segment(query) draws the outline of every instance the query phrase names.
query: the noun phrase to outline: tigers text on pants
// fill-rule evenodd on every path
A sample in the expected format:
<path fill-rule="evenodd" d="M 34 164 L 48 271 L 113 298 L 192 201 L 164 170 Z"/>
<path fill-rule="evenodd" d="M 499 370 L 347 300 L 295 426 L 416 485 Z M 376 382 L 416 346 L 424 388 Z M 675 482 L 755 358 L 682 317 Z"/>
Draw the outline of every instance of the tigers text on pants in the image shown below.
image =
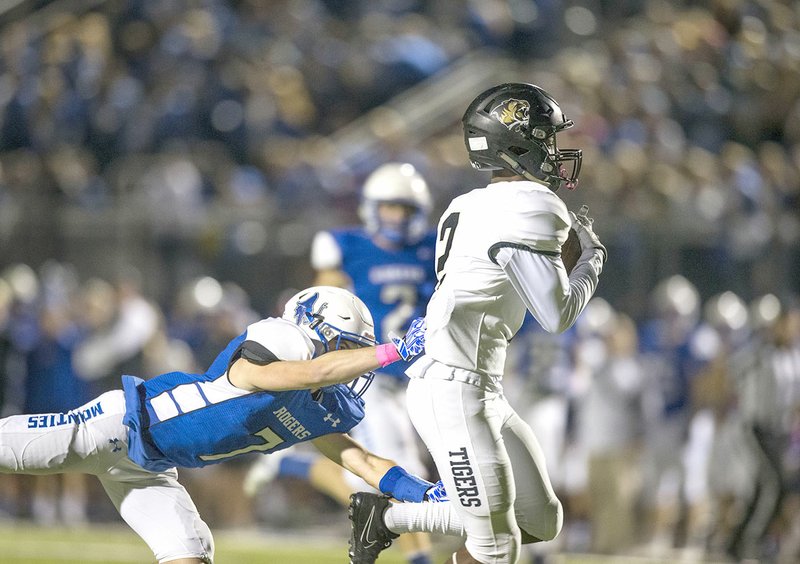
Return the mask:
<path fill-rule="evenodd" d="M 467 536 L 466 546 L 470 553 L 481 562 L 496 564 L 514 563 L 520 557 L 521 529 L 529 535 L 541 540 L 550 540 L 559 533 L 563 520 L 562 507 L 551 486 L 541 449 L 531 429 L 511 408 L 498 385 L 475 373 L 456 369 L 434 362 L 420 378 L 411 378 L 408 389 L 409 413 L 416 428 L 429 448 L 449 496 L 463 523 Z"/>

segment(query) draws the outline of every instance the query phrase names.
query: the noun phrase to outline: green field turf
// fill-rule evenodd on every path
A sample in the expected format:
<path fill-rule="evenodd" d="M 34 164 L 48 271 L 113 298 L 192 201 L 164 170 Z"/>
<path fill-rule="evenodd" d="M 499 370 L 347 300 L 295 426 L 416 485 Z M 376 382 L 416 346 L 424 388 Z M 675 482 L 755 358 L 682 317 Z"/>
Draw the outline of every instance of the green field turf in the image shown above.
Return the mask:
<path fill-rule="evenodd" d="M 148 548 L 136 535 L 121 524 L 70 529 L 61 527 L 43 528 L 28 524 L 16 524 L 0 521 L 0 564 L 151 564 L 155 562 Z M 313 533 L 284 535 L 251 531 L 215 531 L 216 551 L 216 564 L 347 564 L 347 540 Z M 709 563 L 712 561 L 679 555 L 669 558 L 654 558 L 627 556 L 599 556 L 582 554 L 552 555 L 549 561 L 553 564 L 672 564 Z M 435 564 L 444 563 L 454 544 L 435 538 L 436 553 L 434 559 Z M 378 564 L 406 564 L 401 554 L 395 546 L 381 554 Z"/>
<path fill-rule="evenodd" d="M 58 528 L 41 528 L 30 525 L 14 525 L 6 523 L 0 525 L 0 563 L 5 564 L 88 564 L 93 563 L 116 564 L 145 564 L 154 562 L 151 552 L 137 536 L 122 526 L 95 527 L 74 529 Z M 347 561 L 347 540 L 320 539 L 310 535 L 306 538 L 296 536 L 285 538 L 274 536 L 262 536 L 255 533 L 237 533 L 215 532 L 216 564 L 340 564 Z M 403 564 L 403 558 L 391 549 L 381 556 L 381 564 Z"/>

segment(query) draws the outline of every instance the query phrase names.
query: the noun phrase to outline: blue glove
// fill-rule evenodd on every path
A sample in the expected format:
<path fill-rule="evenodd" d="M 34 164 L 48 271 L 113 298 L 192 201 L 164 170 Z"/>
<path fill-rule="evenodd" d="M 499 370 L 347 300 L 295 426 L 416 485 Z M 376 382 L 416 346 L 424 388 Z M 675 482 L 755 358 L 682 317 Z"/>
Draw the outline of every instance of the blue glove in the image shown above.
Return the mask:
<path fill-rule="evenodd" d="M 443 484 L 441 480 L 440 480 L 426 491 L 425 500 L 431 502 L 440 502 L 449 501 L 449 498 Z"/>
<path fill-rule="evenodd" d="M 406 361 L 420 354 L 424 351 L 425 341 L 426 321 L 424 317 L 420 317 L 413 320 L 408 330 L 402 339 L 392 334 L 389 335 L 401 358 Z"/>

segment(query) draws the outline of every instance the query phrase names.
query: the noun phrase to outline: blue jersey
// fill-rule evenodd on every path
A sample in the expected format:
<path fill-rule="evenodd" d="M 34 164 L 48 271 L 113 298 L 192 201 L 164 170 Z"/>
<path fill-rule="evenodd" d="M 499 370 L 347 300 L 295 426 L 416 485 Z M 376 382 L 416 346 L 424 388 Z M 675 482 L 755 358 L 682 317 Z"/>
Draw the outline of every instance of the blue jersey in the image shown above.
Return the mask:
<path fill-rule="evenodd" d="M 249 453 L 269 453 L 331 433 L 348 432 L 364 417 L 363 401 L 352 396 L 345 385 L 328 386 L 313 398 L 309 389 L 277 392 L 265 391 L 250 392 L 233 386 L 227 379 L 227 368 L 236 358 L 247 332 L 232 341 L 217 358 L 206 373 L 201 375 L 178 372 L 167 373 L 146 381 L 132 376 L 122 376 L 127 407 L 124 422 L 129 428 L 129 458 L 150 471 L 160 471 L 173 467 L 200 467 L 228 460 Z M 288 339 L 306 339 L 310 357 L 314 354 L 312 342 L 302 335 L 296 325 L 280 319 L 269 319 L 259 323 L 284 323 Z M 300 360 L 304 358 L 286 358 L 286 346 L 281 353 L 281 342 L 268 347 L 275 357 L 284 360 Z"/>
<path fill-rule="evenodd" d="M 639 332 L 640 350 L 650 366 L 649 371 L 658 375 L 655 379 L 659 390 L 663 415 L 667 417 L 687 414 L 691 404 L 691 391 L 692 379 L 702 363 L 694 354 L 691 345 L 692 333 L 688 330 L 679 334 L 679 338 L 675 336 L 676 331 L 663 319 L 655 318 L 643 323 Z"/>
<path fill-rule="evenodd" d="M 433 262 L 436 238 L 435 232 L 430 231 L 417 243 L 390 250 L 384 249 L 375 244 L 368 233 L 362 228 L 344 228 L 330 231 L 341 253 L 340 269 L 348 275 L 353 282 L 353 291 L 367 306 L 372 314 L 375 325 L 375 334 L 381 342 L 389 342 L 389 332 L 402 336 L 413 319 L 425 315 L 425 309 L 434 289 L 436 278 Z M 381 369 L 381 372 L 404 378 L 404 373 L 409 363 L 398 362 Z"/>

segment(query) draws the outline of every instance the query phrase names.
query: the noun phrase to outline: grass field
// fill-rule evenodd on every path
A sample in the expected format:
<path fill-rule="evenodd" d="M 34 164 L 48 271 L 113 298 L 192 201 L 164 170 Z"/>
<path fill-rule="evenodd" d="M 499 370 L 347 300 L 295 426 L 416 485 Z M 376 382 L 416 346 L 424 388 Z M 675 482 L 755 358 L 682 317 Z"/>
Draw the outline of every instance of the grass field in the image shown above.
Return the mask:
<path fill-rule="evenodd" d="M 132 532 L 123 525 L 94 526 L 83 528 L 43 528 L 28 524 L 14 524 L 4 521 L 0 526 L 0 564 L 149 564 L 155 561 L 146 545 Z M 252 531 L 215 531 L 216 551 L 216 564 L 342 564 L 347 562 L 347 538 L 340 539 L 313 533 L 284 535 L 263 533 Z M 552 564 L 666 564 L 703 562 L 685 555 L 668 558 L 654 558 L 623 556 L 599 556 L 572 554 L 551 557 Z M 397 549 L 393 547 L 380 555 L 379 564 L 404 564 L 404 560 Z M 437 543 L 436 564 L 444 562 L 451 547 Z"/>
<path fill-rule="evenodd" d="M 123 526 L 109 526 L 71 529 L 63 528 L 41 528 L 30 525 L 0 524 L 0 563 L 5 564 L 88 564 L 92 563 L 115 564 L 144 564 L 154 562 L 152 554 L 146 545 L 133 533 Z M 215 532 L 216 550 L 216 563 L 222 564 L 340 564 L 347 561 L 347 541 L 327 538 L 316 538 L 312 535 L 306 538 L 269 536 L 252 533 Z M 381 557 L 381 564 L 403 564 L 403 559 L 396 553 L 390 551 Z"/>

